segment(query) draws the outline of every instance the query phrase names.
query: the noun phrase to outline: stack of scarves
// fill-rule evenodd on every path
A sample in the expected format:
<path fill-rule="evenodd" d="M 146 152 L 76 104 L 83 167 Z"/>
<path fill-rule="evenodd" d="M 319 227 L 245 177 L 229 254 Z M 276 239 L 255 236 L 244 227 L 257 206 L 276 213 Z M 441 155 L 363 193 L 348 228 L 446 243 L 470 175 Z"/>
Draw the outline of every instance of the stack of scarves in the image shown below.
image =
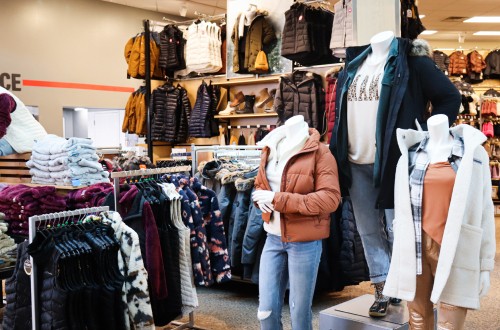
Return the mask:
<path fill-rule="evenodd" d="M 32 183 L 55 185 L 72 185 L 76 186 L 83 185 L 90 185 L 102 182 L 109 182 L 109 172 L 105 171 L 100 163 L 98 162 L 99 158 L 96 153 L 96 149 L 92 144 L 92 140 L 81 138 L 71 138 L 67 140 L 63 138 L 53 135 L 49 135 L 43 139 L 34 143 L 31 159 L 27 162 L 32 178 Z"/>
<path fill-rule="evenodd" d="M 104 202 L 107 196 L 114 191 L 114 186 L 110 183 L 98 183 L 93 185 L 83 188 L 69 192 L 66 197 L 67 201 L 67 206 L 69 210 L 101 206 Z"/>
<path fill-rule="evenodd" d="M 29 221 L 30 216 L 64 211 L 66 208 L 66 201 L 64 197 L 57 195 L 55 187 L 29 187 L 23 184 L 10 186 L 0 191 L 0 212 L 5 213 L 5 219 L 9 224 L 9 233 L 15 235 L 19 235 L 28 236 Z"/>

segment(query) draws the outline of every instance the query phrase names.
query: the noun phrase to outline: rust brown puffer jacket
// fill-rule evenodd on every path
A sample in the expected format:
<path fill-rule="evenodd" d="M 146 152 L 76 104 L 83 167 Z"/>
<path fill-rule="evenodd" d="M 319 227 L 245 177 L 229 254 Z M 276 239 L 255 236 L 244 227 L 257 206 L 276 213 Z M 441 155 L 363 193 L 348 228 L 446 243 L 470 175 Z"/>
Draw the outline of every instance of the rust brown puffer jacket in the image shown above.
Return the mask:
<path fill-rule="evenodd" d="M 461 51 L 455 51 L 450 55 L 449 74 L 450 75 L 462 75 L 467 74 L 467 64 L 468 66 L 467 56 Z"/>
<path fill-rule="evenodd" d="M 128 66 L 127 71 L 127 76 L 130 77 L 142 79 L 145 77 L 146 70 L 145 69 L 146 64 L 145 61 L 145 52 L 146 46 L 144 32 L 128 40 L 125 46 L 124 55 Z M 160 53 L 160 49 L 152 36 L 150 39 L 150 47 L 151 51 L 150 62 L 150 71 L 151 77 L 162 77 L 163 75 L 159 67 L 158 62 Z"/>
<path fill-rule="evenodd" d="M 147 109 L 145 101 L 145 87 L 141 87 L 131 94 L 127 102 L 125 109 L 125 113 L 124 120 L 122 124 L 122 132 L 126 133 L 127 132 L 131 134 L 146 135 L 147 131 Z"/>
<path fill-rule="evenodd" d="M 281 233 L 282 242 L 297 242 L 318 240 L 329 237 L 330 231 L 330 214 L 336 210 L 340 202 L 341 197 L 338 176 L 337 163 L 327 146 L 320 142 L 320 133 L 312 127 L 309 131 L 310 136 L 301 151 L 290 158 L 283 171 L 280 192 L 276 192 L 273 202 L 274 209 L 280 213 Z M 254 184 L 255 190 L 271 190 L 266 174 L 266 166 L 270 151 L 268 147 L 263 148 L 259 170 Z M 271 213 L 262 213 L 263 221 L 269 222 Z"/>

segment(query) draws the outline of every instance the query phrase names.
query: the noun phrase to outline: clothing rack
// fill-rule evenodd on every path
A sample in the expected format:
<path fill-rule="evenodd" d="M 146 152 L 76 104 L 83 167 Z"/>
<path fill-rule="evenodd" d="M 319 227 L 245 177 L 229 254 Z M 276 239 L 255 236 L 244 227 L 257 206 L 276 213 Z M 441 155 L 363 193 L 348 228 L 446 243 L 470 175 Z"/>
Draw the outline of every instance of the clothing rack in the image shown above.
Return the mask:
<path fill-rule="evenodd" d="M 81 216 L 99 213 L 109 211 L 109 206 L 104 206 L 102 207 L 96 207 L 79 209 L 71 211 L 66 211 L 54 213 L 33 216 L 29 218 L 29 243 L 31 244 L 35 237 L 38 228 L 41 222 L 49 221 L 49 224 L 54 225 L 60 224 L 60 219 L 66 219 L 77 216 Z M 38 330 L 38 311 L 39 313 L 38 294 L 37 267 L 32 258 L 30 256 L 30 261 L 32 269 L 30 277 L 31 287 L 31 302 L 32 330 Z"/>
<path fill-rule="evenodd" d="M 323 0 L 294 0 L 294 2 L 300 2 L 306 4 L 312 4 L 316 3 L 328 5 L 331 5 L 331 3 L 327 1 Z"/>
<path fill-rule="evenodd" d="M 170 24 L 181 25 L 187 25 L 197 21 L 197 20 L 201 20 L 210 21 L 220 19 L 226 19 L 226 14 L 210 15 L 203 14 L 195 12 L 196 15 L 198 15 L 198 18 L 186 20 L 184 21 L 178 21 L 163 17 L 164 22 L 160 21 L 149 21 L 153 24 L 159 26 L 165 26 Z"/>
<path fill-rule="evenodd" d="M 275 125 L 242 125 L 232 126 L 228 125 L 227 128 L 228 130 L 235 129 L 247 129 L 256 128 L 256 129 L 260 128 L 265 127 L 269 129 L 272 127 L 270 126 L 277 126 Z M 222 128 L 221 126 L 220 128 Z"/>
<path fill-rule="evenodd" d="M 215 154 L 219 151 L 223 151 L 256 150 L 261 150 L 262 148 L 261 146 L 251 145 L 235 145 L 217 146 L 219 145 L 211 146 L 197 146 L 193 144 L 191 146 L 192 165 L 191 168 L 192 172 L 192 176 L 194 176 L 198 165 L 198 152 L 212 152 Z"/>
<path fill-rule="evenodd" d="M 155 168 L 151 169 L 137 170 L 130 171 L 114 172 L 111 173 L 111 178 L 113 179 L 114 189 L 114 200 L 115 210 L 118 210 L 118 203 L 120 191 L 120 178 L 146 176 L 162 174 L 183 172 L 187 172 L 191 170 L 190 166 L 179 166 L 175 167 Z"/>

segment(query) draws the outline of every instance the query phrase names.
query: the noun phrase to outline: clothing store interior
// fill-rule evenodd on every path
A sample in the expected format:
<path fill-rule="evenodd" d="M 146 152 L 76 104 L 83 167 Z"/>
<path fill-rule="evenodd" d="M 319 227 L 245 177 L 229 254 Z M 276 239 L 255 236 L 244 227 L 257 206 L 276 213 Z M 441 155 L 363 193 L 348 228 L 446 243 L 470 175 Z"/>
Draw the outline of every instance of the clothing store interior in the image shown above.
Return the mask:
<path fill-rule="evenodd" d="M 0 230 L 1 330 L 193 329 L 218 330 L 467 329 L 500 330 L 500 0 L 19 0 L 0 2 L 0 70 Z"/>

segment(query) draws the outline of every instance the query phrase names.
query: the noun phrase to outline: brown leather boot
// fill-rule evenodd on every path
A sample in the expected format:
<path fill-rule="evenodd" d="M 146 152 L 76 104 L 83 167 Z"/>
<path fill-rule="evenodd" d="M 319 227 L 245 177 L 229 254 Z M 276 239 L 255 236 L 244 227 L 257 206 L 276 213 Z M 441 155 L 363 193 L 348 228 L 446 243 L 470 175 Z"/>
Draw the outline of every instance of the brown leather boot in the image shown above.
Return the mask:
<path fill-rule="evenodd" d="M 244 97 L 245 101 L 245 105 L 243 109 L 240 109 L 236 110 L 236 113 L 239 114 L 249 114 L 254 113 L 254 109 L 255 99 L 256 98 L 255 95 L 245 95 Z"/>
<path fill-rule="evenodd" d="M 268 88 L 263 88 L 259 93 L 259 99 L 258 97 L 259 102 L 256 105 L 257 108 L 263 108 L 272 98 L 268 91 Z"/>
<path fill-rule="evenodd" d="M 244 102 L 245 102 L 245 96 L 240 90 L 234 97 L 233 101 L 231 101 L 230 106 L 232 107 L 236 107 Z"/>
<path fill-rule="evenodd" d="M 269 93 L 270 95 L 270 99 L 265 105 L 264 111 L 267 113 L 270 113 L 275 112 L 274 107 L 274 101 L 276 93 L 276 89 L 272 89 Z"/>

